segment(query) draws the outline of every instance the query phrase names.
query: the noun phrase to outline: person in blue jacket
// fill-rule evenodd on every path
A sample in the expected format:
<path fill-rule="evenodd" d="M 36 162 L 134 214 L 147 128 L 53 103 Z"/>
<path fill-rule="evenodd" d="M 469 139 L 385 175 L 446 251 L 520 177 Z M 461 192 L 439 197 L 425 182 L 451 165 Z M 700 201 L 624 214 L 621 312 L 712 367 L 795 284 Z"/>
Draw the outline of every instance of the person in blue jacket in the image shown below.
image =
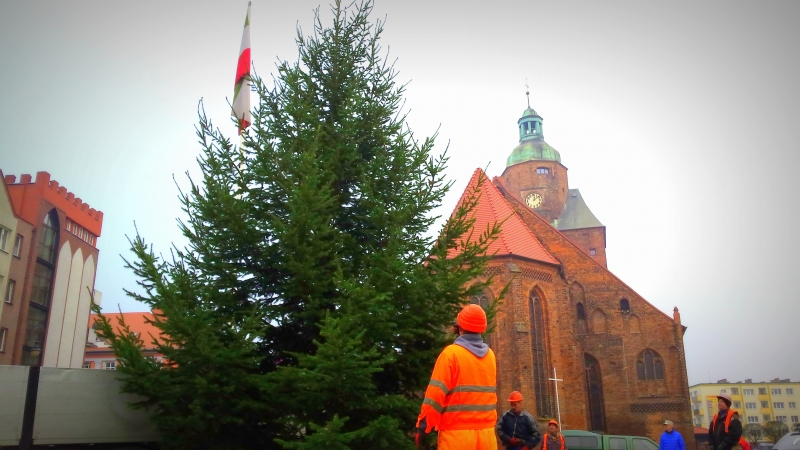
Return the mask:
<path fill-rule="evenodd" d="M 678 431 L 674 430 L 674 426 L 673 422 L 669 420 L 665 420 L 663 424 L 664 426 L 664 431 L 661 436 L 659 450 L 687 450 L 682 436 Z"/>

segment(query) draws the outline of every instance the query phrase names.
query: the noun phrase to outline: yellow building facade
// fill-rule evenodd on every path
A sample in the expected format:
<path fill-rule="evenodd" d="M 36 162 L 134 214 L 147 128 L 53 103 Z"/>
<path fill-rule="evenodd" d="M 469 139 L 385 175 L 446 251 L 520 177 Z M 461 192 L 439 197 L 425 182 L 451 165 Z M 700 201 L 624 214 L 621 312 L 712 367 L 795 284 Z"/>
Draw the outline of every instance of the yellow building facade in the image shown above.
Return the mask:
<path fill-rule="evenodd" d="M 753 382 L 749 379 L 742 382 L 731 383 L 724 379 L 714 383 L 706 383 L 689 386 L 691 400 L 694 425 L 708 429 L 711 418 L 718 412 L 718 402 L 716 396 L 723 392 L 730 395 L 733 402 L 732 408 L 737 411 L 743 424 L 752 423 L 763 424 L 770 421 L 778 421 L 786 423 L 791 429 L 794 424 L 800 423 L 800 382 L 792 382 L 788 379 L 775 379 L 769 382 Z"/>

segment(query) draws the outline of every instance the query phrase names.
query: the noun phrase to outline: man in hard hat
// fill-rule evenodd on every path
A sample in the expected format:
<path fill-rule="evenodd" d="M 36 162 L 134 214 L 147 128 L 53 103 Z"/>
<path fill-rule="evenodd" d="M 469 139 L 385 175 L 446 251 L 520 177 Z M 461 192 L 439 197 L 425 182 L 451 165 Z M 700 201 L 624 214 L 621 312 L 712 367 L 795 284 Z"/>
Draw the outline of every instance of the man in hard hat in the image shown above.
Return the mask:
<path fill-rule="evenodd" d="M 548 423 L 548 432 L 545 438 L 545 444 L 543 450 L 567 450 L 567 448 L 563 436 L 559 430 L 559 423 L 555 420 L 550 420 Z"/>
<path fill-rule="evenodd" d="M 523 398 L 520 392 L 514 390 L 508 397 L 511 409 L 505 412 L 497 422 L 495 429 L 498 438 L 508 450 L 519 450 L 525 448 L 531 450 L 541 442 L 542 438 L 536 418 L 523 409 Z"/>
<path fill-rule="evenodd" d="M 487 329 L 487 317 L 482 308 L 474 303 L 464 307 L 458 315 L 454 330 L 459 335 L 453 344 L 446 347 L 438 357 L 427 389 L 417 424 L 416 444 L 419 449 L 424 448 L 424 436 L 434 428 L 438 430 L 438 450 L 497 450 L 497 445 L 493 430 L 497 418 L 496 407 L 496 362 L 494 353 L 483 341 L 480 334 Z"/>
<path fill-rule="evenodd" d="M 686 450 L 686 446 L 681 434 L 676 430 L 674 430 L 674 423 L 668 419 L 663 422 L 664 430 L 660 438 L 659 450 Z"/>
<path fill-rule="evenodd" d="M 738 418 L 738 413 L 730 408 L 732 402 L 731 398 L 728 394 L 722 393 L 717 396 L 718 401 L 719 413 L 712 418 L 709 428 L 709 450 L 742 450 L 739 443 L 742 433 L 742 425 Z"/>

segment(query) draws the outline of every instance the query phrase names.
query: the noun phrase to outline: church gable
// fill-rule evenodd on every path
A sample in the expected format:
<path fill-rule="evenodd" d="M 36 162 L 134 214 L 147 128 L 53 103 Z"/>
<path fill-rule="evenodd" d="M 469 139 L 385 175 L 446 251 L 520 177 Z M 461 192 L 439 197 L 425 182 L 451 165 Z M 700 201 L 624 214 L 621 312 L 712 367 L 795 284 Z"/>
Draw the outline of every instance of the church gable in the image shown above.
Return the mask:
<path fill-rule="evenodd" d="M 481 169 L 476 169 L 469 182 L 456 207 L 456 211 L 476 188 L 480 190 L 478 201 L 473 211 L 474 224 L 471 232 L 461 237 L 464 241 L 477 241 L 481 233 L 491 229 L 497 223 L 501 223 L 501 230 L 498 238 L 489 245 L 488 254 L 496 256 L 517 256 L 558 266 L 558 261 L 549 254 L 539 241 L 524 224 L 521 219 L 514 211 L 506 199 L 491 182 Z M 459 248 L 450 250 L 450 257 L 459 253 Z"/>
<path fill-rule="evenodd" d="M 546 291 L 549 314 L 547 323 L 550 358 L 564 381 L 561 404 L 575 405 L 565 414 L 564 422 L 573 428 L 603 431 L 612 434 L 646 435 L 657 438 L 661 428 L 659 422 L 668 418 L 678 423 L 690 424 L 688 395 L 681 325 L 677 315 L 674 319 L 653 306 L 562 233 L 504 189 L 503 185 L 496 181 L 496 187 L 527 229 L 560 264 L 560 278 L 553 281 L 553 289 Z"/>

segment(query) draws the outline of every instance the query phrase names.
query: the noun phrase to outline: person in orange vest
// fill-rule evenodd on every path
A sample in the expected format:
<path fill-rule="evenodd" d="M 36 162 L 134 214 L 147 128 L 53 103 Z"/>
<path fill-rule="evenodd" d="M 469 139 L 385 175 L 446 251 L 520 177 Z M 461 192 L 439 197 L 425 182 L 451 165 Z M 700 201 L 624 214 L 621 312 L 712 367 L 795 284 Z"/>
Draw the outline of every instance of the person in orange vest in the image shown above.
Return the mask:
<path fill-rule="evenodd" d="M 548 433 L 545 437 L 545 444 L 542 450 L 567 450 L 567 448 L 563 436 L 559 431 L 559 423 L 555 420 L 550 420 L 548 423 Z"/>
<path fill-rule="evenodd" d="M 522 408 L 523 398 L 520 392 L 514 390 L 508 398 L 511 408 L 503 414 L 497 422 L 495 429 L 497 436 L 500 440 L 507 450 L 532 450 L 541 442 L 542 438 L 536 418 Z"/>
<path fill-rule="evenodd" d="M 471 304 L 464 307 L 458 315 L 454 329 L 459 337 L 441 352 L 435 364 L 417 422 L 416 444 L 418 449 L 423 449 L 425 435 L 434 429 L 438 430 L 438 450 L 497 450 L 497 443 L 494 432 L 494 426 L 497 419 L 496 404 L 496 361 L 494 353 L 482 339 L 480 334 L 487 329 L 487 316 L 479 305 Z"/>
<path fill-rule="evenodd" d="M 738 418 L 738 413 L 730 408 L 732 401 L 729 395 L 722 393 L 717 396 L 718 401 L 719 413 L 712 418 L 709 428 L 709 450 L 741 450 L 740 441 L 742 434 L 742 425 Z"/>

